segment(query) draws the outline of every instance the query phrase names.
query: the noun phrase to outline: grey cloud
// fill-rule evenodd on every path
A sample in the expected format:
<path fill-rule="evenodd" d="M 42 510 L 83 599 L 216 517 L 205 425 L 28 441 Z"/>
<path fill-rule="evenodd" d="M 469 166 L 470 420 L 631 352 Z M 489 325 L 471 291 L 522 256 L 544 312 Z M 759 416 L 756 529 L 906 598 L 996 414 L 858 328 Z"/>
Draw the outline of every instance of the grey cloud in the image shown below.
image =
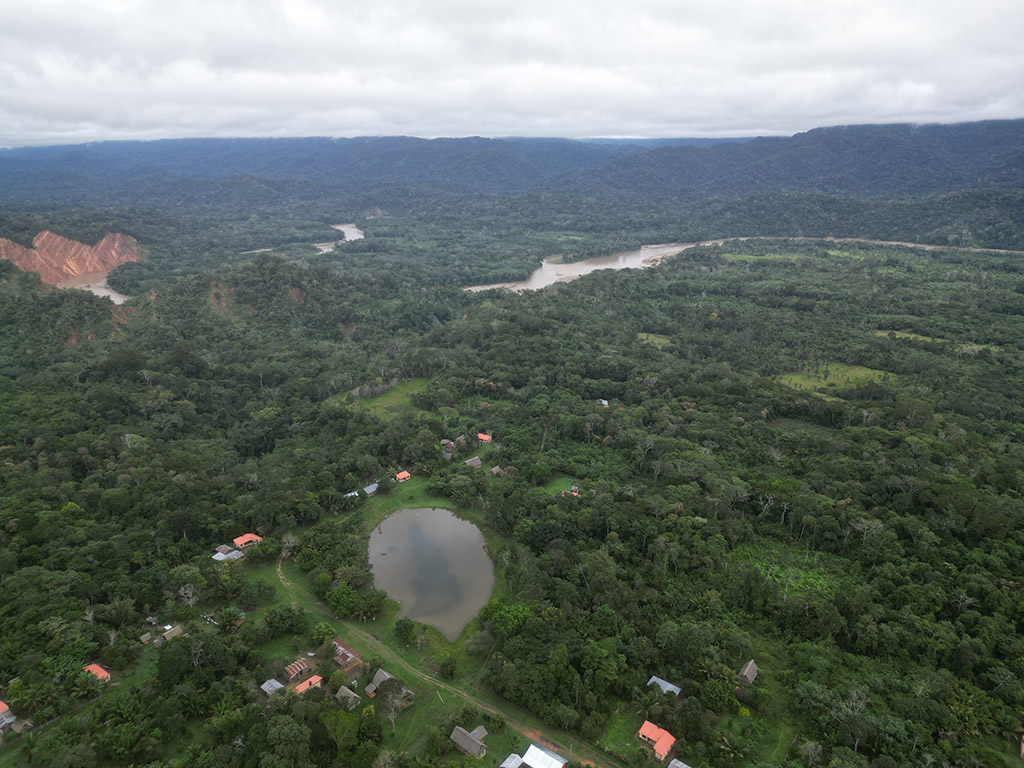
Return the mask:
<path fill-rule="evenodd" d="M 456 0 L 379 0 L 373 3 L 340 4 L 324 0 L 210 1 L 97 0 L 86 4 L 60 0 L 9 0 L 0 7 L 0 144 L 53 143 L 111 138 L 236 135 L 347 135 L 409 133 L 421 135 L 744 135 L 791 132 L 835 123 L 962 120 L 1024 116 L 1024 50 L 1016 39 L 1024 24 L 1024 5 L 1014 0 L 936 0 L 926 3 L 915 0 L 722 0 L 718 2 L 497 0 L 485 3 Z"/>

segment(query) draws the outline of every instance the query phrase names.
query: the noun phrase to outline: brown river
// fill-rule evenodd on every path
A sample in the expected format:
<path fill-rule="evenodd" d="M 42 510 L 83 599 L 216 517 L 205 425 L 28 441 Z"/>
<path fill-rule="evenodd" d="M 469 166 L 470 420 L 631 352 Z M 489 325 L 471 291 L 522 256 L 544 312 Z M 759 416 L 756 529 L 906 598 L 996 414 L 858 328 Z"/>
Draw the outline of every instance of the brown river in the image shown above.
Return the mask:
<path fill-rule="evenodd" d="M 707 241 L 690 243 L 677 243 L 643 246 L 637 250 L 618 253 L 570 263 L 562 263 L 549 259 L 543 260 L 541 265 L 524 281 L 472 286 L 465 289 L 476 292 L 496 288 L 502 288 L 513 291 L 537 290 L 558 283 L 568 282 L 582 276 L 601 269 L 640 269 L 655 265 L 664 257 L 674 255 L 690 248 L 707 245 L 721 245 L 726 241 L 719 239 Z"/>

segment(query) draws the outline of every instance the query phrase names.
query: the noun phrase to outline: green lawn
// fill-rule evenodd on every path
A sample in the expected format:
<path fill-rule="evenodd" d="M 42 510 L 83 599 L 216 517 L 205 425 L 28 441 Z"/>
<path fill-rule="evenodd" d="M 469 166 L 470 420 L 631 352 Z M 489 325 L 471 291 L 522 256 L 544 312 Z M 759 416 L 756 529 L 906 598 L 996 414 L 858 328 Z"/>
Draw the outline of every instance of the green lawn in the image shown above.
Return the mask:
<path fill-rule="evenodd" d="M 383 394 L 373 398 L 357 401 L 357 406 L 383 416 L 394 410 L 415 409 L 410 400 L 410 395 L 425 390 L 429 383 L 429 378 L 417 378 L 400 382 L 394 388 Z"/>
<path fill-rule="evenodd" d="M 818 390 L 859 385 L 874 381 L 881 381 L 894 375 L 887 372 L 859 366 L 831 362 L 822 364 L 814 370 L 784 374 L 778 377 L 782 384 L 798 389 Z"/>

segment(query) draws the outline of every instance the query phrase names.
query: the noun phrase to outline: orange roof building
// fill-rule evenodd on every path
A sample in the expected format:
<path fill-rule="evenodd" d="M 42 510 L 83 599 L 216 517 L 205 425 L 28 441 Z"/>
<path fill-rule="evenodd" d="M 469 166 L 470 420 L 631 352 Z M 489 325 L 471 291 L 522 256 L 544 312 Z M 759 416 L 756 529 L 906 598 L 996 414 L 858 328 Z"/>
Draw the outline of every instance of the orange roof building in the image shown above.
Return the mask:
<path fill-rule="evenodd" d="M 97 664 L 93 663 L 84 667 L 84 671 L 93 675 L 98 679 L 102 681 L 110 681 L 110 673 Z"/>
<path fill-rule="evenodd" d="M 483 433 L 478 433 L 477 438 L 480 442 L 485 443 L 489 443 L 493 440 L 491 436 Z"/>
<path fill-rule="evenodd" d="M 676 739 L 667 731 L 650 722 L 645 720 L 638 733 L 638 738 L 652 745 L 655 757 L 659 760 L 663 760 L 667 757 L 673 746 Z"/>
<path fill-rule="evenodd" d="M 322 677 L 314 674 L 313 676 L 295 686 L 294 693 L 301 694 L 312 688 L 320 688 L 322 684 Z"/>
<path fill-rule="evenodd" d="M 400 483 L 410 479 L 411 477 L 410 472 L 404 470 L 396 474 L 396 481 Z"/>
<path fill-rule="evenodd" d="M 250 546 L 255 546 L 262 542 L 262 537 L 252 533 L 247 533 L 233 539 L 234 547 L 241 549 Z"/>

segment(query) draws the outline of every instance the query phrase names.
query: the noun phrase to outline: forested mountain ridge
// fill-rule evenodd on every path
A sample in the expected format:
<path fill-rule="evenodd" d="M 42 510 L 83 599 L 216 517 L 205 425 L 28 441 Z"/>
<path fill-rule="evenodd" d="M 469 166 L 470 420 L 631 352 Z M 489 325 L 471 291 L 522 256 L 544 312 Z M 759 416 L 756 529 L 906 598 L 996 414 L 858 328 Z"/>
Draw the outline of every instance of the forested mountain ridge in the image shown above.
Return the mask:
<path fill-rule="evenodd" d="M 641 143 L 606 143 L 560 140 L 524 140 L 472 138 L 427 140 L 405 137 L 258 139 L 190 139 L 143 142 L 108 142 L 58 147 L 19 148 L 0 151 L 0 201 L 61 200 L 91 203 L 123 199 L 131 193 L 136 203 L 171 199 L 183 179 L 204 180 L 209 184 L 250 177 L 274 189 L 286 182 L 289 192 L 335 190 L 384 181 L 423 183 L 451 191 L 509 193 L 543 189 L 585 194 L 624 193 L 646 197 L 703 194 L 732 198 L 767 191 L 798 191 L 885 198 L 941 194 L 961 189 L 1020 189 L 1024 160 L 1024 120 L 946 125 L 866 125 L 817 129 L 788 137 L 719 142 L 706 146 L 661 146 L 650 149 Z"/>
<path fill-rule="evenodd" d="M 577 171 L 552 183 L 551 189 L 615 192 L 626 190 L 652 196 L 684 197 L 701 194 L 720 198 L 744 196 L 768 191 L 813 192 L 860 197 L 898 198 L 940 194 L 965 189 L 1021 189 L 1024 177 L 1024 120 L 942 125 L 862 125 L 816 129 L 786 138 L 758 138 L 747 142 L 722 144 L 706 148 L 661 147 L 639 156 L 619 158 L 600 168 Z"/>

